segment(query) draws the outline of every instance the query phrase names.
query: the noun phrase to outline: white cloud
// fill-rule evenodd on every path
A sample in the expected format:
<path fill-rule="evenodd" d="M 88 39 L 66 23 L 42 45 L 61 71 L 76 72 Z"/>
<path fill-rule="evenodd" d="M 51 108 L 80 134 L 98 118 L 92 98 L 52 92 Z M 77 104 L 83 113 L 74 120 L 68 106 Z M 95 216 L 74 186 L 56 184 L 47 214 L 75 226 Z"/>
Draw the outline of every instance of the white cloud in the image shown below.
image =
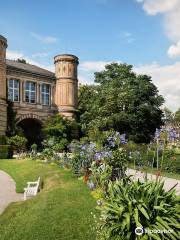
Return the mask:
<path fill-rule="evenodd" d="M 177 5 L 173 10 L 174 11 L 170 11 L 165 14 L 164 22 L 165 28 L 166 33 L 168 37 L 172 42 L 176 42 L 180 40 L 180 1 L 178 0 L 178 4 Z"/>
<path fill-rule="evenodd" d="M 164 13 L 174 10 L 179 3 L 179 0 L 137 0 L 137 2 L 142 3 L 143 3 L 143 9 L 150 15 L 155 15 L 159 13 Z"/>
<path fill-rule="evenodd" d="M 6 58 L 8 59 L 15 60 L 19 58 L 23 58 L 24 54 L 20 52 L 16 51 L 7 50 L 6 54 Z"/>
<path fill-rule="evenodd" d="M 169 57 L 173 58 L 178 57 L 180 56 L 180 41 L 177 42 L 179 43 L 170 46 L 168 50 L 168 53 Z"/>
<path fill-rule="evenodd" d="M 56 43 L 57 42 L 57 38 L 56 37 L 48 36 L 43 36 L 39 34 L 32 32 L 31 31 L 31 36 L 35 38 L 37 40 L 43 43 L 47 44 Z"/>
<path fill-rule="evenodd" d="M 169 65 L 162 66 L 156 63 L 153 63 L 149 65 L 144 65 L 134 68 L 137 73 L 149 74 L 148 75 L 152 76 L 153 83 L 157 86 L 160 92 L 164 97 L 166 101 L 165 104 L 166 106 L 175 111 L 176 110 L 180 107 L 180 62 L 176 62 L 176 63 Z"/>
<path fill-rule="evenodd" d="M 40 53 L 36 53 L 32 54 L 32 57 L 35 58 L 40 58 L 47 57 L 49 54 L 45 52 L 38 52 Z"/>
<path fill-rule="evenodd" d="M 83 84 L 93 84 L 94 82 L 94 73 L 97 72 L 101 71 L 106 67 L 104 66 L 112 62 L 104 61 L 86 61 L 81 63 L 80 62 L 79 69 L 79 74 L 78 78 L 80 83 Z"/>
<path fill-rule="evenodd" d="M 145 10 L 147 14 L 152 15 L 162 14 L 163 16 L 163 21 L 165 32 L 167 36 L 172 42 L 172 43 L 177 45 L 180 40 L 180 0 L 135 0 L 138 2 L 142 4 L 143 5 L 143 9 Z M 168 54 L 169 56 L 169 52 L 168 50 Z M 170 56 L 171 58 L 171 53 Z"/>
<path fill-rule="evenodd" d="M 87 71 L 85 72 L 91 71 L 95 72 L 102 71 L 107 64 L 111 63 L 112 62 L 104 61 L 85 61 L 87 62 L 82 62 L 79 67 L 82 71 Z"/>
<path fill-rule="evenodd" d="M 121 39 L 125 41 L 125 42 L 130 44 L 131 43 L 135 41 L 135 39 L 132 34 L 133 33 L 127 32 L 123 32 L 119 35 L 120 39 Z"/>

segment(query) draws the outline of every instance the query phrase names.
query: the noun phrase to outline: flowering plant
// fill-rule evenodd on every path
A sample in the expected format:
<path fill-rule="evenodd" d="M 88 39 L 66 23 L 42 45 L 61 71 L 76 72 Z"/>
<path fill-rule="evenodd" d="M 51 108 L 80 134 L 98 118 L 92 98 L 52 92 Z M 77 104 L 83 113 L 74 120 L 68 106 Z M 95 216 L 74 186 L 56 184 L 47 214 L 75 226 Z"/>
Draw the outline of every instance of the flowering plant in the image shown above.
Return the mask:
<path fill-rule="evenodd" d="M 120 133 L 116 131 L 112 131 L 108 134 L 107 139 L 107 147 L 115 149 L 113 148 L 117 148 L 120 147 L 121 144 L 126 144 L 127 142 L 126 138 L 126 134 L 124 133 L 125 134 L 120 134 Z"/>

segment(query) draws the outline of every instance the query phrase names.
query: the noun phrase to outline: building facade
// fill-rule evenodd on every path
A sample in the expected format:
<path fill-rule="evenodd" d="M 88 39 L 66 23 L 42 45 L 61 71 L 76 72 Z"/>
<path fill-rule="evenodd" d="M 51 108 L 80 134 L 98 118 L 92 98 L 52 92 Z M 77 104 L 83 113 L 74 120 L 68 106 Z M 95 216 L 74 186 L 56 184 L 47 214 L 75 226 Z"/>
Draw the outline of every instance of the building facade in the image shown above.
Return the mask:
<path fill-rule="evenodd" d="M 52 72 L 30 64 L 6 59 L 7 39 L 0 35 L 0 135 L 5 135 L 7 130 L 7 113 L 8 103 L 10 102 L 14 111 L 16 114 L 16 120 L 17 124 L 25 126 L 30 129 L 33 122 L 37 122 L 41 125 L 45 119 L 57 113 L 69 118 L 73 118 L 75 116 L 77 107 L 77 100 L 78 84 L 77 73 L 78 59 L 75 55 L 65 54 L 59 55 L 54 58 L 55 70 L 55 74 Z"/>

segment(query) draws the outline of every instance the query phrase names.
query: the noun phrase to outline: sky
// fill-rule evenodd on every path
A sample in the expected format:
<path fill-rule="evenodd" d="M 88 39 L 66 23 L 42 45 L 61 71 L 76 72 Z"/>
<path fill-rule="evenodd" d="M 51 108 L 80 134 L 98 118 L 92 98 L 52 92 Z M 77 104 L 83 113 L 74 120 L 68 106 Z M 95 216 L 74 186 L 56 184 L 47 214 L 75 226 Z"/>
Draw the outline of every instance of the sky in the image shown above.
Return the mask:
<path fill-rule="evenodd" d="M 165 105 L 175 112 L 180 106 L 180 0 L 50 0 L 33 0 L 29 1 L 21 0 L 0 0 L 0 35 L 5 36 L 8 40 L 7 59 L 25 58 L 30 63 L 54 71 L 54 66 L 53 59 L 55 55 L 66 53 L 73 54 L 79 57 L 79 82 L 86 84 L 91 84 L 94 80 L 94 72 L 103 70 L 105 65 L 114 62 L 127 63 L 133 65 L 134 71 L 152 76 L 152 80 L 166 100 Z"/>

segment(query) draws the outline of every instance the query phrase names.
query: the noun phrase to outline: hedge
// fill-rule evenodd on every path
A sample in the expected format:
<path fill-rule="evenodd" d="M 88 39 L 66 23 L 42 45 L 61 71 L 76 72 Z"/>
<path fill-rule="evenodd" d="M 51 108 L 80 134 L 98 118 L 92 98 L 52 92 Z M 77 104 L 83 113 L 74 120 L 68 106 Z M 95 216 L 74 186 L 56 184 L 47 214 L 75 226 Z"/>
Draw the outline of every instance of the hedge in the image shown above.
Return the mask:
<path fill-rule="evenodd" d="M 12 157 L 12 153 L 11 146 L 9 145 L 0 145 L 0 159 L 7 159 Z"/>

